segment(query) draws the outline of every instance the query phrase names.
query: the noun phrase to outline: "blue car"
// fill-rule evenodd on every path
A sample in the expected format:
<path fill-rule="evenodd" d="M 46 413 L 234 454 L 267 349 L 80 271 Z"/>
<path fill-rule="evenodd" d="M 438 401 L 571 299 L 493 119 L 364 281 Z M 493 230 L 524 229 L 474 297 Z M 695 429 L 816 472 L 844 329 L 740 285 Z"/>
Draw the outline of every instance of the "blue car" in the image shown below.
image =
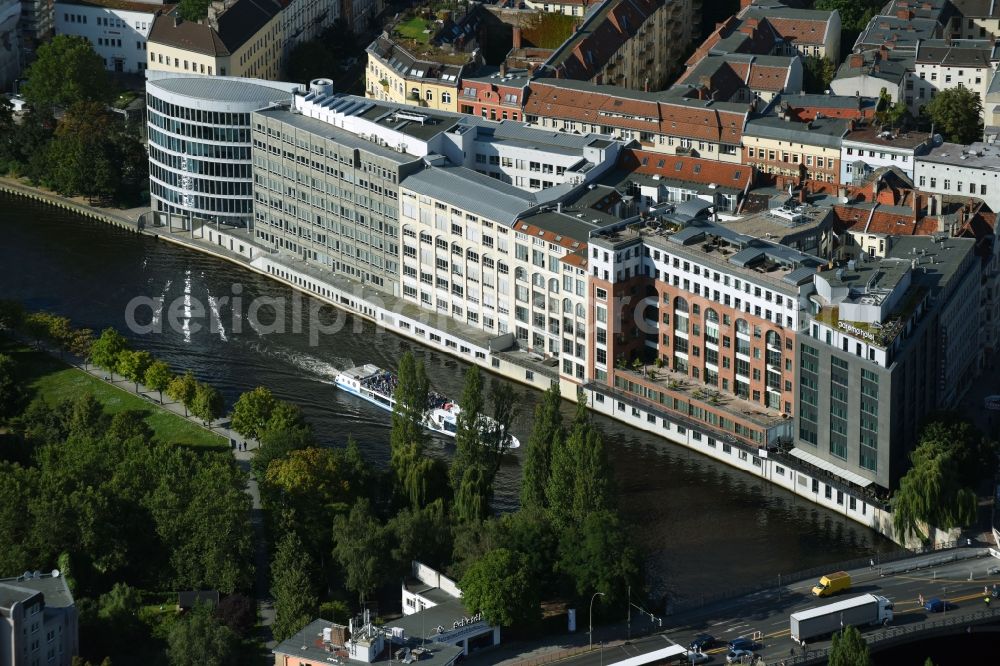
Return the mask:
<path fill-rule="evenodd" d="M 751 651 L 757 648 L 756 642 L 749 638 L 745 637 L 738 637 L 728 642 L 728 647 L 730 651 Z"/>
<path fill-rule="evenodd" d="M 924 609 L 928 612 L 936 613 L 954 609 L 956 607 L 953 603 L 936 598 L 929 599 L 924 605 Z"/>

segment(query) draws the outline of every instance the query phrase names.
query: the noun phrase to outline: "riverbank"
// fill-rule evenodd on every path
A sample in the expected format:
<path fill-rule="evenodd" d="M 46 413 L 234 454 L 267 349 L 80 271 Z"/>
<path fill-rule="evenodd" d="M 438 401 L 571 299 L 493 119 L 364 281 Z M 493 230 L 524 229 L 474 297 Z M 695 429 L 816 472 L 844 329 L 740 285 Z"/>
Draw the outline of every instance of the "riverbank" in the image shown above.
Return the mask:
<path fill-rule="evenodd" d="M 135 215 L 134 230 L 241 266 L 357 317 L 374 323 L 378 330 L 418 342 L 421 346 L 479 366 L 495 375 L 544 391 L 552 381 L 560 381 L 564 397 L 575 398 L 579 385 L 559 377 L 558 371 L 523 352 L 492 352 L 489 336 L 444 317 L 435 321 L 433 314 L 330 273 L 303 260 L 279 255 L 257 246 L 246 231 L 204 226 L 183 230 L 153 225 L 152 215 L 142 216 L 142 212 L 108 211 L 91 206 L 91 219 L 119 220 L 126 215 Z M 789 499 L 799 497 L 892 538 L 891 518 L 884 501 L 790 455 L 762 451 L 712 430 L 690 418 L 616 395 L 612 388 L 593 383 L 584 387 L 587 401 L 596 412 L 744 472 L 751 477 L 789 492 Z M 54 201 L 60 197 L 42 192 L 35 200 Z M 18 191 L 32 189 L 21 184 Z"/>

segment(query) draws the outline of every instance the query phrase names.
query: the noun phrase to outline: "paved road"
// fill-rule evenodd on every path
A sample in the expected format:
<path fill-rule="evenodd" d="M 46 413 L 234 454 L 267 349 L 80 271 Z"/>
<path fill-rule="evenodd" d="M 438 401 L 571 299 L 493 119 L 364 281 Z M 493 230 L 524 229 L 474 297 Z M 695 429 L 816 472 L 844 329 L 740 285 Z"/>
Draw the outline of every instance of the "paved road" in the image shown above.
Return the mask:
<path fill-rule="evenodd" d="M 852 571 L 853 588 L 849 592 L 829 600 L 817 601 L 809 592 L 815 581 L 801 581 L 776 589 L 751 595 L 696 617 L 669 617 L 664 623 L 674 625 L 659 634 L 628 643 L 616 642 L 558 663 L 577 666 L 594 666 L 610 664 L 675 643 L 687 645 L 696 634 L 704 632 L 716 637 L 721 643 L 706 651 L 712 658 L 710 663 L 725 663 L 726 648 L 721 644 L 737 637 L 759 635 L 762 646 L 756 652 L 768 663 L 779 663 L 793 654 L 799 656 L 803 651 L 789 639 L 789 615 L 794 612 L 863 593 L 881 594 L 894 601 L 896 617 L 890 628 L 915 626 L 949 617 L 968 616 L 984 609 L 983 594 L 984 585 L 1000 584 L 1000 575 L 988 575 L 987 569 L 1000 566 L 1000 561 L 988 556 L 944 563 L 943 558 L 983 553 L 985 549 L 957 549 L 888 564 L 880 574 L 878 569 Z M 943 614 L 928 613 L 918 606 L 918 594 L 928 599 L 936 596 L 954 603 L 956 607 Z M 809 643 L 807 651 L 829 648 L 829 640 Z M 876 628 L 863 631 L 868 636 L 878 635 L 883 629 Z M 520 663 L 542 663 L 540 659 L 527 658 Z M 938 565 L 914 568 L 933 563 Z"/>

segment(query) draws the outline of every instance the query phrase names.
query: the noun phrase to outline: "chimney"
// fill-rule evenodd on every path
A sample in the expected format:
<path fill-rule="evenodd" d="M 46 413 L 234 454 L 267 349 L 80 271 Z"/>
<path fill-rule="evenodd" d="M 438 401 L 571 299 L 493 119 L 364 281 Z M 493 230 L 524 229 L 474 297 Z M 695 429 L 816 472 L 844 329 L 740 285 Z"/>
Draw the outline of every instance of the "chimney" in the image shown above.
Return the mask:
<path fill-rule="evenodd" d="M 754 0 L 740 0 L 740 10 L 746 9 L 748 7 L 752 5 Z"/>
<path fill-rule="evenodd" d="M 804 182 L 799 191 L 799 203 L 802 204 L 806 203 L 807 186 Z"/>
<path fill-rule="evenodd" d="M 522 42 L 522 37 L 521 28 L 518 26 L 514 26 L 512 30 L 512 49 L 520 49 Z"/>
<path fill-rule="evenodd" d="M 505 61 L 500 64 L 499 69 L 499 73 L 501 77 L 506 76 L 507 72 L 507 66 L 506 61 Z"/>
<path fill-rule="evenodd" d="M 849 67 L 854 68 L 861 68 L 864 64 L 864 58 L 863 54 L 859 53 L 852 53 L 849 57 L 848 61 Z"/>

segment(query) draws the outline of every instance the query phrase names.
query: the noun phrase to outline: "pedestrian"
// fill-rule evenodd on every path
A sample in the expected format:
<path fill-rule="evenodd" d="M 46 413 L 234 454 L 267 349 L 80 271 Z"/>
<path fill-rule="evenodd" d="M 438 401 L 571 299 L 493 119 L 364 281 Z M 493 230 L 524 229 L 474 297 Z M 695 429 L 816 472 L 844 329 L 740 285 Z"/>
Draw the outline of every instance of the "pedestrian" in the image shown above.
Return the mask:
<path fill-rule="evenodd" d="M 873 569 L 875 568 L 875 563 L 873 558 L 871 558 L 870 561 L 870 568 Z"/>

